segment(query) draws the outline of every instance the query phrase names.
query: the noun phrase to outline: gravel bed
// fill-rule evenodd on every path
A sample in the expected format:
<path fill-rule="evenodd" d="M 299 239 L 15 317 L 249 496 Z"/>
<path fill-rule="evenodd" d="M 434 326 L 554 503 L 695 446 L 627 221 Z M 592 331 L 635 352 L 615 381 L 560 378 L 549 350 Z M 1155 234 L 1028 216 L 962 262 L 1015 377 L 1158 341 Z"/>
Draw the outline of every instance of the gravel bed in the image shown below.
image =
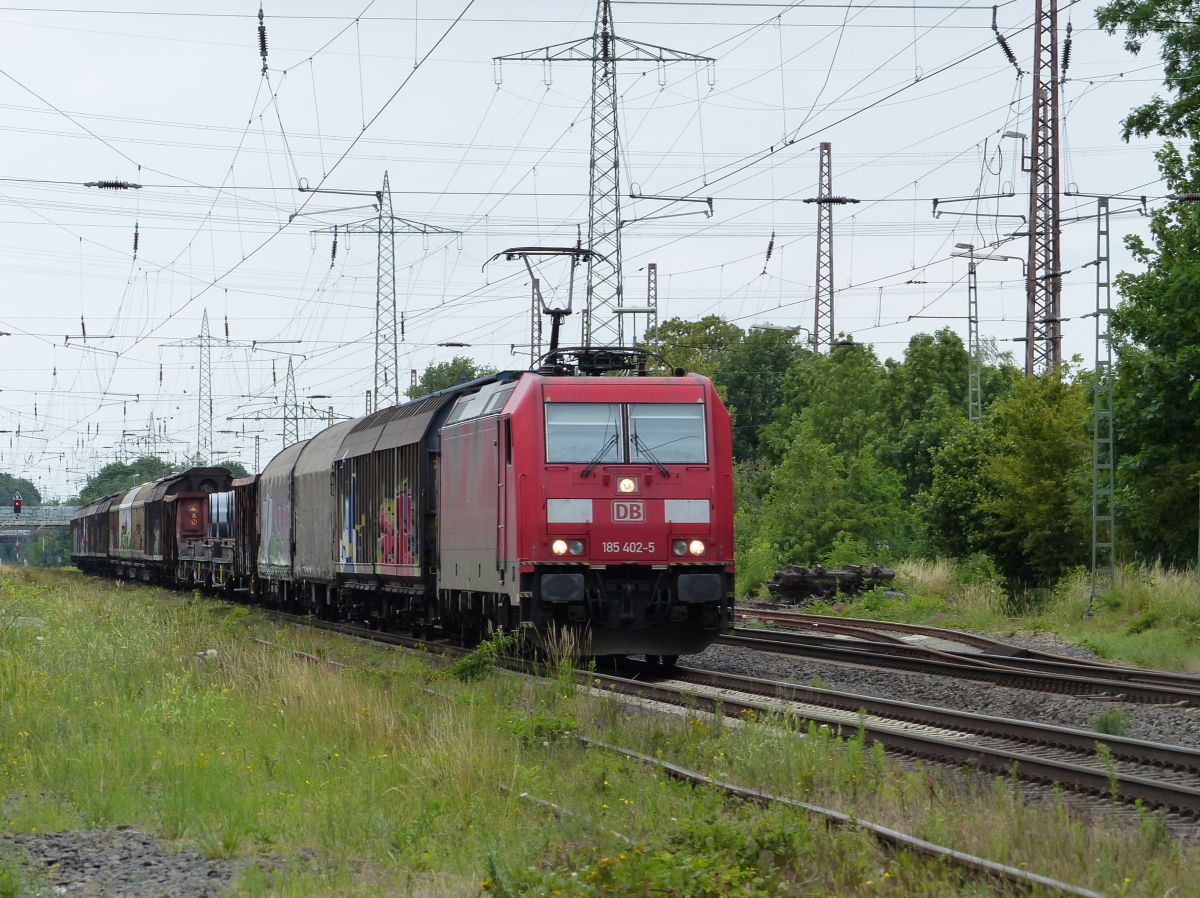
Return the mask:
<path fill-rule="evenodd" d="M 1126 737 L 1200 748 L 1200 709 L 1110 702 L 987 684 L 971 680 L 827 662 L 731 646 L 713 645 L 702 653 L 681 658 L 681 664 L 746 676 L 808 684 L 816 678 L 824 688 L 866 695 L 922 703 L 978 713 L 1095 730 L 1094 717 L 1119 706 L 1126 720 Z"/>
<path fill-rule="evenodd" d="M 206 858 L 187 852 L 175 853 L 153 836 L 124 827 L 114 829 L 31 834 L 21 833 L 0 835 L 0 839 L 22 850 L 31 872 L 52 884 L 53 894 L 87 898 L 206 898 L 215 898 L 225 890 L 237 866 L 232 861 Z"/>

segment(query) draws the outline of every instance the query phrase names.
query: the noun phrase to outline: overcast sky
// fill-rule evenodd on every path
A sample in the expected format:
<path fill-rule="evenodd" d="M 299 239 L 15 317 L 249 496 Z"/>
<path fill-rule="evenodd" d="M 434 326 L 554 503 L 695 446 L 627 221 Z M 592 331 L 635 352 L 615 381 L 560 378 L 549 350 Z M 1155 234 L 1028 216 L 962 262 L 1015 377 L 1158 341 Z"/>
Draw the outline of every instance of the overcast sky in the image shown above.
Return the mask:
<path fill-rule="evenodd" d="M 389 172 L 395 214 L 463 234 L 396 238 L 397 293 L 405 321 L 401 376 L 461 352 L 500 369 L 528 366 L 529 286 L 523 267 L 484 260 L 509 245 L 573 244 L 577 226 L 586 234 L 590 69 L 587 63 L 493 63 L 493 57 L 588 36 L 596 7 L 590 0 L 476 0 L 456 25 L 466 1 L 265 2 L 270 71 L 260 72 L 256 3 L 153 3 L 123 0 L 106 9 L 49 5 L 0 8 L 0 332 L 0 470 L 31 478 L 47 496 L 72 496 L 86 477 L 154 427 L 162 456 L 178 460 L 196 450 L 198 349 L 167 345 L 198 336 L 205 310 L 217 341 L 213 350 L 214 430 L 215 453 L 253 465 L 256 433 L 264 463 L 281 447 L 281 404 L 290 352 L 303 405 L 358 416 L 372 381 L 376 245 L 373 235 L 342 236 L 332 265 L 330 227 L 370 219 L 372 197 L 301 193 L 298 184 L 373 192 Z M 714 198 L 714 213 L 635 222 L 623 230 L 625 295 L 644 296 L 647 262 L 658 263 L 661 317 L 720 314 L 739 324 L 812 325 L 816 212 L 800 201 L 816 192 L 818 143 L 833 145 L 834 192 L 863 202 L 836 208 L 836 327 L 896 358 L 912 334 L 945 326 L 966 334 L 966 262 L 950 257 L 956 243 L 989 244 L 1020 227 L 1020 219 L 932 214 L 932 198 L 1016 192 L 1016 198 L 944 205 L 957 212 L 1023 215 L 1027 205 L 1018 142 L 1000 135 L 1028 129 L 1030 77 L 1019 78 L 991 35 L 992 6 L 976 3 L 644 2 L 613 3 L 618 35 L 716 58 L 715 67 L 624 65 L 620 72 L 622 193 Z M 1156 53 L 1134 58 L 1094 26 L 1094 4 L 1085 0 L 1060 13 L 1074 28 L 1065 86 L 1064 190 L 1162 195 L 1150 141 L 1121 142 L 1119 118 L 1159 87 Z M 1092 356 L 1094 283 L 1095 221 L 1086 219 L 1063 228 L 1065 355 Z M 1019 355 L 1025 305 L 1020 263 L 992 261 L 980 266 L 981 331 Z M 999 23 L 1024 69 L 1032 52 L 1032 1 L 1014 0 L 999 8 Z M 624 200 L 625 220 L 702 207 Z M 1134 212 L 1113 218 L 1117 264 L 1129 265 L 1118 238 L 1146 227 Z M 83 183 L 108 179 L 141 183 L 141 190 L 98 190 Z M 1095 201 L 1066 198 L 1064 216 L 1091 214 Z M 543 287 L 565 286 L 562 269 L 546 266 Z M 579 316 L 567 321 L 568 340 L 578 340 Z M 1024 256 L 1024 240 L 995 251 Z M 302 420 L 302 436 L 323 425 Z"/>

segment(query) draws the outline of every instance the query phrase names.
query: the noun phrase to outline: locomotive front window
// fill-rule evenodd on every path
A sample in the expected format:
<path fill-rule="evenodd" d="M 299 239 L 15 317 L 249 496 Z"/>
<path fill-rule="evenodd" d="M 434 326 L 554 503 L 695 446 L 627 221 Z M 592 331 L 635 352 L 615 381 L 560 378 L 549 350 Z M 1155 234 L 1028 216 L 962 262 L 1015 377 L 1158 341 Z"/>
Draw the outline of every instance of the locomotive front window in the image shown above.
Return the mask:
<path fill-rule="evenodd" d="M 614 403 L 547 403 L 546 408 L 546 458 L 548 463 L 610 463 L 623 461 L 625 444 L 621 405 Z"/>
<path fill-rule="evenodd" d="M 629 434 L 629 458 L 631 463 L 707 463 L 706 450 L 704 409 L 702 404 L 630 404 L 628 408 Z"/>

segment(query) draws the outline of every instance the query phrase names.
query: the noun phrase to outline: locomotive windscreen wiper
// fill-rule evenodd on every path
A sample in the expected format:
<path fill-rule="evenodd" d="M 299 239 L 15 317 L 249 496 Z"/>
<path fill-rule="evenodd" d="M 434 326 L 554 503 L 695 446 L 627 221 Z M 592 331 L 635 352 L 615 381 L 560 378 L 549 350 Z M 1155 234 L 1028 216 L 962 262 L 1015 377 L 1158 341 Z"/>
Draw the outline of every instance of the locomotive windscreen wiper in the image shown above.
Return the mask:
<path fill-rule="evenodd" d="M 589 476 L 592 470 L 601 460 L 610 449 L 616 445 L 618 437 L 618 433 L 615 429 L 605 441 L 597 453 L 581 472 L 580 476 L 585 477 Z"/>
<path fill-rule="evenodd" d="M 670 478 L 670 472 L 663 463 L 653 452 L 650 447 L 640 440 L 636 428 L 633 428 L 631 436 L 632 445 L 642 454 L 653 463 L 664 478 Z"/>

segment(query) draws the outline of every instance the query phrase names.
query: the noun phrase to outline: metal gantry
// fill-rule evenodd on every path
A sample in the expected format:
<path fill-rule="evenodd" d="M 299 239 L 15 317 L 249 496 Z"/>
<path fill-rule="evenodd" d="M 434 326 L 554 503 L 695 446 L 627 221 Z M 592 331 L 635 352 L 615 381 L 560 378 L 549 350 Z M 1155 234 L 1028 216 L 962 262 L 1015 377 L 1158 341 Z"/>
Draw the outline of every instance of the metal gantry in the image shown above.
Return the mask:
<path fill-rule="evenodd" d="M 541 61 L 547 73 L 554 62 L 590 62 L 592 66 L 588 241 L 587 247 L 593 254 L 588 259 L 582 342 L 587 346 L 625 346 L 627 342 L 624 317 L 621 313 L 623 291 L 621 257 L 620 183 L 617 64 L 623 62 L 655 63 L 661 71 L 667 64 L 676 62 L 713 63 L 713 58 L 684 52 L 620 37 L 615 33 L 610 0 L 598 0 L 593 33 L 590 37 L 498 57 L 494 61 L 497 67 L 504 61 Z"/>
<path fill-rule="evenodd" d="M 1098 201 L 1097 222 L 1095 337 L 1095 360 L 1093 384 L 1092 520 L 1091 571 L 1090 599 L 1087 613 L 1091 615 L 1094 604 L 1107 588 L 1111 589 L 1115 570 L 1115 450 L 1114 439 L 1112 350 L 1110 326 L 1111 311 L 1110 230 L 1109 197 L 1099 197 Z"/>
<path fill-rule="evenodd" d="M 544 338 L 543 319 L 543 301 L 540 286 L 540 278 L 531 278 L 531 320 L 530 343 L 530 368 L 535 367 L 541 357 Z"/>
<path fill-rule="evenodd" d="M 1030 376 L 1054 370 L 1061 364 L 1061 303 L 1059 152 L 1060 129 L 1059 110 L 1059 53 L 1057 41 L 1057 0 L 1037 0 L 1034 27 L 1034 41 L 1028 232 L 1028 260 L 1026 276 L 1026 321 L 1025 374 Z"/>
<path fill-rule="evenodd" d="M 832 173 L 831 142 L 821 142 L 820 147 L 818 185 L 818 196 L 804 199 L 804 203 L 816 203 L 818 210 L 814 323 L 812 337 L 812 343 L 814 351 L 830 350 L 836 338 L 834 304 L 833 205 L 857 203 L 857 199 L 834 196 L 832 192 Z"/>

